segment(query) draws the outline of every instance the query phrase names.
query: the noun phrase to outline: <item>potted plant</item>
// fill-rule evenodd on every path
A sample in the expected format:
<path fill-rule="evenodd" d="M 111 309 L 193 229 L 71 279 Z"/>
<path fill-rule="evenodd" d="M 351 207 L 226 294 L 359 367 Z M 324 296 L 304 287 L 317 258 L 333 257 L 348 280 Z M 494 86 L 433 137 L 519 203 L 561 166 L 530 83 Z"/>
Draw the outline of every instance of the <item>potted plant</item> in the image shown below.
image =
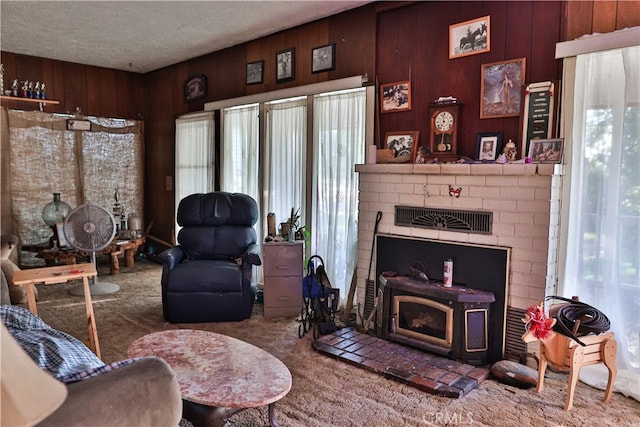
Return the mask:
<path fill-rule="evenodd" d="M 295 233 L 299 226 L 300 213 L 300 209 L 296 210 L 292 207 L 290 217 L 285 221 L 280 224 L 281 228 L 281 234 L 283 237 L 287 237 L 290 241 L 294 240 Z"/>
<path fill-rule="evenodd" d="M 296 233 L 295 234 L 295 239 L 298 240 L 302 240 L 304 241 L 307 248 L 310 244 L 310 239 L 311 233 L 308 227 L 306 225 L 297 229 Z"/>

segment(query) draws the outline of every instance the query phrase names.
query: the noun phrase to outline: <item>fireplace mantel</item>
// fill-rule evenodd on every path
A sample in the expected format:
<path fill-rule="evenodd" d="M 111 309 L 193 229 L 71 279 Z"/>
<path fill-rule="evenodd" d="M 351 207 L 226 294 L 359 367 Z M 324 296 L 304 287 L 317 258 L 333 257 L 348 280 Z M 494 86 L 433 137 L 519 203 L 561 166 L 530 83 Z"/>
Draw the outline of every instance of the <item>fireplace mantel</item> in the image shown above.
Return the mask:
<path fill-rule="evenodd" d="M 359 164 L 354 168 L 359 174 L 359 227 L 358 250 L 358 303 L 364 304 L 366 284 L 368 278 L 369 260 L 373 245 L 373 233 L 377 212 L 384 213 L 378 227 L 378 233 L 469 244 L 493 245 L 511 248 L 511 258 L 509 262 L 509 291 L 507 306 L 524 309 L 544 298 L 555 293 L 561 185 L 565 166 L 557 164 L 529 164 L 521 163 L 499 164 Z M 493 212 L 492 234 L 487 235 L 399 226 L 393 222 L 396 205 L 437 208 L 475 210 Z"/>
<path fill-rule="evenodd" d="M 383 235 L 440 241 L 444 243 L 501 247 L 509 250 L 507 270 L 506 323 L 507 348 L 521 345 L 522 324 L 520 320 L 528 306 L 536 304 L 546 296 L 556 294 L 558 245 L 560 213 L 560 198 L 564 166 L 553 164 L 413 164 L 357 164 L 355 169 L 359 176 L 359 189 L 357 289 L 357 303 L 364 307 L 365 318 L 367 309 L 373 305 L 366 281 L 375 279 L 378 265 L 374 245 L 374 230 Z M 491 212 L 492 221 L 490 234 L 476 234 L 471 232 L 403 225 L 395 222 L 396 206 Z M 371 273 L 369 267 L 371 252 L 375 254 Z M 376 218 L 379 211 L 383 215 L 376 229 Z M 454 284 L 457 277 L 454 269 Z"/>
<path fill-rule="evenodd" d="M 537 175 L 542 176 L 563 175 L 564 171 L 563 165 L 557 164 L 537 164 L 515 163 L 500 164 L 490 163 L 468 164 L 451 163 L 433 164 L 414 164 L 410 163 L 398 164 L 391 164 L 360 164 L 355 166 L 356 172 L 368 174 L 368 173 L 375 174 L 381 173 L 390 174 L 416 174 L 439 175 L 476 175 L 499 176 L 533 176 Z"/>

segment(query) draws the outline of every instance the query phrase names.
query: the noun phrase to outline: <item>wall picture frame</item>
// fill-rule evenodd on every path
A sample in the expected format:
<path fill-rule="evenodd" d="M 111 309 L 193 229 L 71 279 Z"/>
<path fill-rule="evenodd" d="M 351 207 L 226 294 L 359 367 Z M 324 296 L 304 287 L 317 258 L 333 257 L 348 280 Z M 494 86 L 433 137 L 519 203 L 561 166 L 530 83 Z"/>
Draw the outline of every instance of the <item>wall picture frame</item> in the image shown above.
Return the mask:
<path fill-rule="evenodd" d="M 490 51 L 490 15 L 455 24 L 449 25 L 449 59 L 452 59 L 488 52 Z"/>
<path fill-rule="evenodd" d="M 417 148 L 419 143 L 419 131 L 414 130 L 412 131 L 405 131 L 387 132 L 385 135 L 384 146 L 391 154 L 389 161 L 391 163 L 404 163 L 408 162 L 412 163 L 416 157 Z"/>
<path fill-rule="evenodd" d="M 494 132 L 492 133 L 478 133 L 477 137 L 476 152 L 476 160 L 485 161 L 495 161 L 500 153 L 502 152 L 503 136 L 501 132 Z"/>
<path fill-rule="evenodd" d="M 525 75 L 526 57 L 509 60 L 485 64 L 481 65 L 481 74 L 480 115 L 480 119 L 519 116 L 522 108 L 522 94 L 525 81 Z"/>
<path fill-rule="evenodd" d="M 312 74 L 329 71 L 335 70 L 335 43 L 320 46 L 312 49 L 311 59 L 312 69 Z"/>
<path fill-rule="evenodd" d="M 66 237 L 64 230 L 64 224 L 63 222 L 59 222 L 57 223 L 56 224 L 56 230 L 57 244 L 59 248 L 65 248 L 70 246 Z M 71 233 L 71 228 L 69 230 Z"/>
<path fill-rule="evenodd" d="M 399 82 L 389 83 L 380 85 L 380 110 L 382 113 L 406 111 L 411 110 L 411 81 L 401 81 Z"/>
<path fill-rule="evenodd" d="M 276 52 L 276 82 L 280 83 L 296 79 L 295 78 L 295 48 L 289 48 Z"/>
<path fill-rule="evenodd" d="M 522 142 L 521 152 L 525 154 L 529 152 L 529 141 L 535 139 L 547 139 L 556 137 L 555 131 L 556 111 L 554 103 L 555 98 L 554 93 L 555 83 L 550 81 L 531 83 L 525 87 L 524 98 Z"/>
<path fill-rule="evenodd" d="M 246 85 L 258 84 L 263 83 L 264 73 L 264 60 L 250 62 L 246 64 Z"/>
<path fill-rule="evenodd" d="M 529 150 L 527 155 L 533 163 L 561 163 L 563 158 L 564 138 L 552 138 L 550 139 L 532 139 L 529 144 Z"/>
<path fill-rule="evenodd" d="M 207 80 L 205 75 L 201 74 L 196 74 L 188 77 L 185 81 L 183 85 L 183 92 L 184 102 L 189 102 L 203 98 L 207 95 Z"/>

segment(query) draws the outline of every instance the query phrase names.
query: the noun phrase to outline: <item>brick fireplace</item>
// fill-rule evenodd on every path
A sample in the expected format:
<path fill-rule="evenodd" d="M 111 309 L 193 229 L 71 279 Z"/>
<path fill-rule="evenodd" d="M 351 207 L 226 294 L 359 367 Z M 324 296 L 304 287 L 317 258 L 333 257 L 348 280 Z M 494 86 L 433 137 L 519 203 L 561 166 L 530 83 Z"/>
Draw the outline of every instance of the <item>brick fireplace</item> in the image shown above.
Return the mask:
<path fill-rule="evenodd" d="M 506 342 L 505 351 L 517 351 L 508 344 L 524 347 L 519 338 L 523 332 L 520 316 L 527 307 L 555 292 L 556 276 L 556 263 L 562 170 L 560 165 L 544 164 L 366 164 L 356 166 L 360 181 L 359 207 L 358 278 L 357 303 L 362 307 L 368 304 L 366 279 L 375 280 L 381 266 L 388 268 L 389 261 L 377 258 L 386 256 L 375 250 L 372 270 L 369 276 L 369 261 L 374 241 L 373 237 L 376 215 L 379 210 L 383 214 L 377 230 L 379 236 L 402 239 L 435 241 L 450 245 L 493 247 L 508 250 L 505 291 L 501 298 L 502 310 L 498 306 L 499 320 L 504 326 L 501 339 Z M 397 206 L 471 211 L 491 213 L 489 232 L 477 233 L 444 229 L 430 229 L 417 226 L 396 225 Z M 476 270 L 472 263 L 461 258 L 455 263 L 453 280 L 474 276 Z M 439 259 L 426 268 L 437 276 L 442 265 Z"/>

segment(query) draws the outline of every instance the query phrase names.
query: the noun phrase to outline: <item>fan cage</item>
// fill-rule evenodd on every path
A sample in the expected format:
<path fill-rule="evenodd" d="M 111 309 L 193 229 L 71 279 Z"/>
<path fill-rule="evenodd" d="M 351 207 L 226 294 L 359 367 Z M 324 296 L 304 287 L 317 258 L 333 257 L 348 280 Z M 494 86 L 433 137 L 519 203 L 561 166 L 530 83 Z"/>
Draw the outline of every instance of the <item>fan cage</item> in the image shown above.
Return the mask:
<path fill-rule="evenodd" d="M 93 252 L 101 250 L 110 245 L 115 237 L 116 233 L 116 224 L 115 220 L 109 211 L 97 205 L 87 203 L 72 210 L 66 218 L 64 224 L 64 232 L 67 242 L 76 249 L 80 250 Z"/>

